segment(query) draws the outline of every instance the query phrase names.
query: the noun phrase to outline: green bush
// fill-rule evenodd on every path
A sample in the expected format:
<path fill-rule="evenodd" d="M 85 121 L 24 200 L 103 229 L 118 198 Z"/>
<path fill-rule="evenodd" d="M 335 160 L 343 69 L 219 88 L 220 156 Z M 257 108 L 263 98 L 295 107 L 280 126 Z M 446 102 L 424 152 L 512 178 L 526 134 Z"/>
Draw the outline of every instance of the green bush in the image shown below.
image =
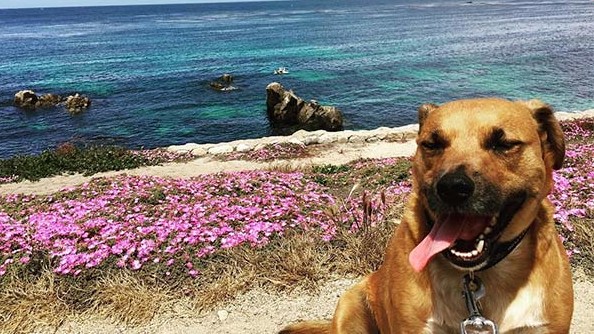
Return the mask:
<path fill-rule="evenodd" d="M 53 150 L 47 150 L 37 155 L 21 155 L 0 161 L 0 178 L 16 177 L 15 181 L 28 180 L 35 181 L 47 177 L 68 173 L 72 174 L 79 173 L 86 175 L 90 175 L 101 172 L 128 169 L 161 163 L 158 159 L 151 159 L 146 156 L 131 150 L 116 146 L 104 146 L 100 145 L 86 146 L 77 146 L 66 142 Z"/>

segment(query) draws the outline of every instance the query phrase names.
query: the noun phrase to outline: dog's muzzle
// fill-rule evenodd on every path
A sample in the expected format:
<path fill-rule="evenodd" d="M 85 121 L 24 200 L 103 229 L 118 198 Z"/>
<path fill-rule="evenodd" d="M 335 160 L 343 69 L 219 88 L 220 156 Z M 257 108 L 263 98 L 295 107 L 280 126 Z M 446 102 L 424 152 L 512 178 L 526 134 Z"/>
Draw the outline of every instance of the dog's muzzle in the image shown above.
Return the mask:
<path fill-rule="evenodd" d="M 474 179 L 468 176 L 462 168 L 458 170 L 445 174 L 429 187 L 423 188 L 427 199 L 427 215 L 426 220 L 431 229 L 429 233 L 410 254 L 409 259 L 415 270 L 419 271 L 423 269 L 432 257 L 438 253 L 442 253 L 450 263 L 457 267 L 467 270 L 480 270 L 492 265 L 508 254 L 507 250 L 511 251 L 508 243 L 498 241 L 516 213 L 521 208 L 527 197 L 527 193 L 523 191 L 507 196 L 495 185 L 490 184 L 478 176 Z"/>

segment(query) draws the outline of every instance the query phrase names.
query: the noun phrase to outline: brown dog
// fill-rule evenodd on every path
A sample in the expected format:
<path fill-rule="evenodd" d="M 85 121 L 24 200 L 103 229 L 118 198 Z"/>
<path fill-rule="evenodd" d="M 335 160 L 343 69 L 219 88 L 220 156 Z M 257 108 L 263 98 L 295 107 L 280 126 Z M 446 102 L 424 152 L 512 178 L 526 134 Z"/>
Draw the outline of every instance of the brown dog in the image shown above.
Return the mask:
<path fill-rule="evenodd" d="M 498 99 L 475 99 L 455 101 L 439 106 L 431 104 L 423 105 L 419 110 L 418 146 L 413 165 L 414 189 L 401 224 L 397 228 L 388 246 L 383 265 L 344 294 L 340 299 L 332 322 L 307 322 L 295 324 L 282 330 L 282 334 L 347 333 L 461 333 L 461 321 L 469 317 L 472 304 L 478 299 L 479 289 L 484 288 L 484 296 L 480 301 L 480 313 L 497 325 L 500 333 L 568 333 L 573 310 L 572 279 L 567 257 L 554 226 L 552 205 L 546 197 L 553 185 L 552 170 L 561 168 L 564 157 L 564 141 L 562 131 L 550 108 L 540 101 L 514 102 Z M 486 330 L 488 323 L 479 321 L 475 326 Z M 465 274 L 469 288 L 462 288 Z M 492 333 L 479 328 L 475 333 Z M 464 290 L 468 298 L 462 298 Z"/>

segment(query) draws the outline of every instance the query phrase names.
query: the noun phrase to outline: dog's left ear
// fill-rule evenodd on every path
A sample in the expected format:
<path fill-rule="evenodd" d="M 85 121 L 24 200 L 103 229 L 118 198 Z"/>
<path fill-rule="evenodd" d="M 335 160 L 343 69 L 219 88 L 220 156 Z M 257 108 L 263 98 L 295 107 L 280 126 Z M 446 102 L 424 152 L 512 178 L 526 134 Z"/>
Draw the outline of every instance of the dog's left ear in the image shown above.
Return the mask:
<path fill-rule="evenodd" d="M 439 107 L 438 105 L 430 103 L 428 103 L 421 105 L 418 109 L 418 117 L 419 129 L 422 127 L 425 120 L 429 114 L 431 112 Z"/>
<path fill-rule="evenodd" d="M 538 122 L 540 128 L 539 131 L 544 142 L 542 144 L 545 151 L 545 155 L 551 155 L 554 169 L 560 169 L 562 166 L 565 154 L 565 144 L 563 132 L 559 123 L 555 117 L 552 108 L 539 100 L 533 99 L 535 100 L 524 101 L 520 102 L 532 110 L 533 118 Z M 546 136 L 543 138 L 542 133 Z"/>

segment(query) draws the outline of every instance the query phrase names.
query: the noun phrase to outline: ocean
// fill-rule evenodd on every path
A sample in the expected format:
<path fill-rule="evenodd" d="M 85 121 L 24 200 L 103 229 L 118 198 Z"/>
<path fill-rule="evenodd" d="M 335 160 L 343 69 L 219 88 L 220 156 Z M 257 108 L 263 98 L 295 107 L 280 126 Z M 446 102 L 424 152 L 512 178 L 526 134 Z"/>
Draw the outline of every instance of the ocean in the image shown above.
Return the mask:
<path fill-rule="evenodd" d="M 416 122 L 416 107 L 425 102 L 441 103 L 452 99 L 483 96 L 496 96 L 514 99 L 538 98 L 552 105 L 556 110 L 569 112 L 594 108 L 594 3 L 590 1 L 550 1 L 324 0 L 178 5 L 160 5 L 0 10 L 0 158 L 36 153 L 68 141 L 108 142 L 132 148 L 151 148 L 191 142 L 203 143 L 262 137 L 277 133 L 269 124 L 266 114 L 266 85 L 276 80 L 306 100 L 314 99 L 323 104 L 337 106 L 344 113 L 345 129 L 373 129 L 381 126 L 394 127 Z M 23 112 L 13 106 L 14 93 L 24 89 L 66 95 L 77 91 L 92 98 L 92 108 L 79 115 L 71 115 L 62 108 Z M 221 92 L 210 90 L 208 83 L 226 73 L 235 76 L 236 91 Z M 273 74 L 273 69 L 285 66 L 291 73 L 281 76 Z"/>

